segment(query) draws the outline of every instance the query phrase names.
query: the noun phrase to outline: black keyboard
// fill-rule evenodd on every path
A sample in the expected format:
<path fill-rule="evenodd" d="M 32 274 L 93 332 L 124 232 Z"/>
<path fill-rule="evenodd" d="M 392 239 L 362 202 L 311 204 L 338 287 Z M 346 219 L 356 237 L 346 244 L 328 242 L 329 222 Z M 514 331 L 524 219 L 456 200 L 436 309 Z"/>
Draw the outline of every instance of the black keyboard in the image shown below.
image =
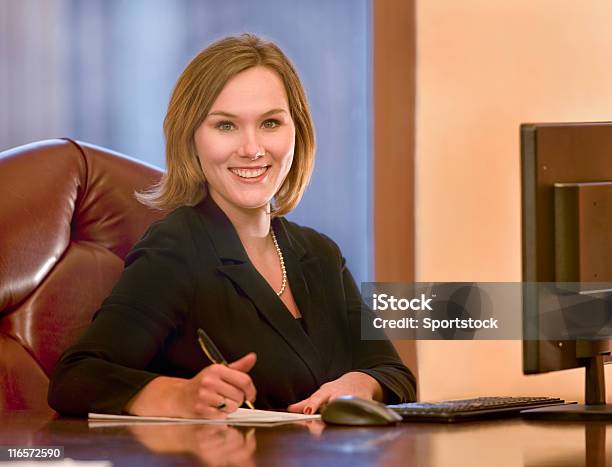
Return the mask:
<path fill-rule="evenodd" d="M 499 418 L 514 415 L 518 415 L 521 410 L 565 403 L 563 399 L 548 397 L 480 397 L 472 399 L 453 400 L 430 403 L 424 402 L 407 403 L 386 406 L 400 415 L 404 421 L 443 422 L 455 422 L 491 418 Z"/>

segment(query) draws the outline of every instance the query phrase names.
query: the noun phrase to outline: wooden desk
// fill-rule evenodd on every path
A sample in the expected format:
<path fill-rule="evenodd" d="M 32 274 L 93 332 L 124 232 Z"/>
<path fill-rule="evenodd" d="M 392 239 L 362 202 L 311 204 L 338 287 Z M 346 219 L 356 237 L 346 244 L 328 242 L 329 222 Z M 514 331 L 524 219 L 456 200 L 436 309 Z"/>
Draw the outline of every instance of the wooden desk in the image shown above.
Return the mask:
<path fill-rule="evenodd" d="M 609 458 L 606 464 L 606 424 L 528 422 L 518 419 L 451 425 L 425 424 L 403 424 L 388 428 L 351 428 L 326 426 L 319 421 L 264 428 L 182 424 L 94 427 L 86 420 L 57 418 L 50 414 L 15 411 L 0 414 L 0 445 L 47 445 L 64 446 L 66 457 L 82 460 L 111 460 L 114 466 L 219 465 L 263 466 L 278 465 L 344 466 L 357 467 L 371 465 L 396 466 L 567 466 L 586 465 L 598 467 L 612 464 L 612 447 L 608 446 Z"/>

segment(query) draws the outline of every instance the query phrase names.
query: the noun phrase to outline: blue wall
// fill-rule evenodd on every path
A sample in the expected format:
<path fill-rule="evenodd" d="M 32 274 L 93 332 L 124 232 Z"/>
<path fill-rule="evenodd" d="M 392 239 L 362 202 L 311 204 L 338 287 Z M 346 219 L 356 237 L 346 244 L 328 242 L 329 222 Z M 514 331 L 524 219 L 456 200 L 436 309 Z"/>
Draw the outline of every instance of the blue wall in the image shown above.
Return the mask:
<path fill-rule="evenodd" d="M 47 0 L 43 9 L 37 0 L 13 0 L 4 2 L 0 9 L 1 22 L 15 24 L 14 28 L 0 29 L 0 42 L 10 45 L 0 49 L 0 96 L 3 109 L 20 106 L 21 110 L 9 121 L 0 119 L 0 150 L 42 138 L 68 136 L 115 149 L 158 166 L 164 167 L 162 122 L 170 92 L 178 75 L 193 56 L 212 41 L 226 35 L 251 32 L 275 41 L 294 62 L 303 80 L 310 101 L 317 132 L 318 147 L 315 174 L 301 204 L 289 217 L 296 222 L 313 227 L 327 234 L 339 243 L 357 280 L 372 279 L 371 153 L 370 56 L 370 0 L 227 0 L 222 2 L 207 0 Z M 33 94 L 51 97 L 48 103 L 26 97 Z M 39 78 L 22 79 L 19 74 L 28 71 Z M 37 58 L 42 55 L 48 57 L 42 65 Z M 45 115 L 40 115 L 40 105 L 46 105 Z"/>

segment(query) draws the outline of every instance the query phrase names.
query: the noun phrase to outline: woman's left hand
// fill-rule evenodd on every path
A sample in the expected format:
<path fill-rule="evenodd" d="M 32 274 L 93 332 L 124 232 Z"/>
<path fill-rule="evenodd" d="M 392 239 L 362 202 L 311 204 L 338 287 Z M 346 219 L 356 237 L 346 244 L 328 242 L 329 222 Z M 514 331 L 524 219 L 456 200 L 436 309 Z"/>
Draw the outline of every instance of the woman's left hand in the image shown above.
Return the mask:
<path fill-rule="evenodd" d="M 337 379 L 324 384 L 308 398 L 289 406 L 287 411 L 292 412 L 310 414 L 316 413 L 320 408 L 328 402 L 340 396 L 349 395 L 359 397 L 366 399 L 374 399 L 378 400 L 382 399 L 382 388 L 376 379 L 362 372 L 349 372 Z"/>

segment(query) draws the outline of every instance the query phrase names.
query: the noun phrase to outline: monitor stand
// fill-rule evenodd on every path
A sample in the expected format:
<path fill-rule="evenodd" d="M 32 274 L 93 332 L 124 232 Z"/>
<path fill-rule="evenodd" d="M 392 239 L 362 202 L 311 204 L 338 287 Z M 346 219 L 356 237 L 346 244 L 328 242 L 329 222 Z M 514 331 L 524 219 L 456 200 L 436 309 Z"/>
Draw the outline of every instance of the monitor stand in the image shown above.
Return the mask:
<path fill-rule="evenodd" d="M 574 421 L 608 421 L 612 420 L 612 404 L 606 404 L 605 383 L 605 378 L 603 360 L 603 355 L 600 354 L 585 358 L 585 404 L 572 404 L 558 405 L 521 411 L 521 415 L 526 419 L 539 420 Z"/>

